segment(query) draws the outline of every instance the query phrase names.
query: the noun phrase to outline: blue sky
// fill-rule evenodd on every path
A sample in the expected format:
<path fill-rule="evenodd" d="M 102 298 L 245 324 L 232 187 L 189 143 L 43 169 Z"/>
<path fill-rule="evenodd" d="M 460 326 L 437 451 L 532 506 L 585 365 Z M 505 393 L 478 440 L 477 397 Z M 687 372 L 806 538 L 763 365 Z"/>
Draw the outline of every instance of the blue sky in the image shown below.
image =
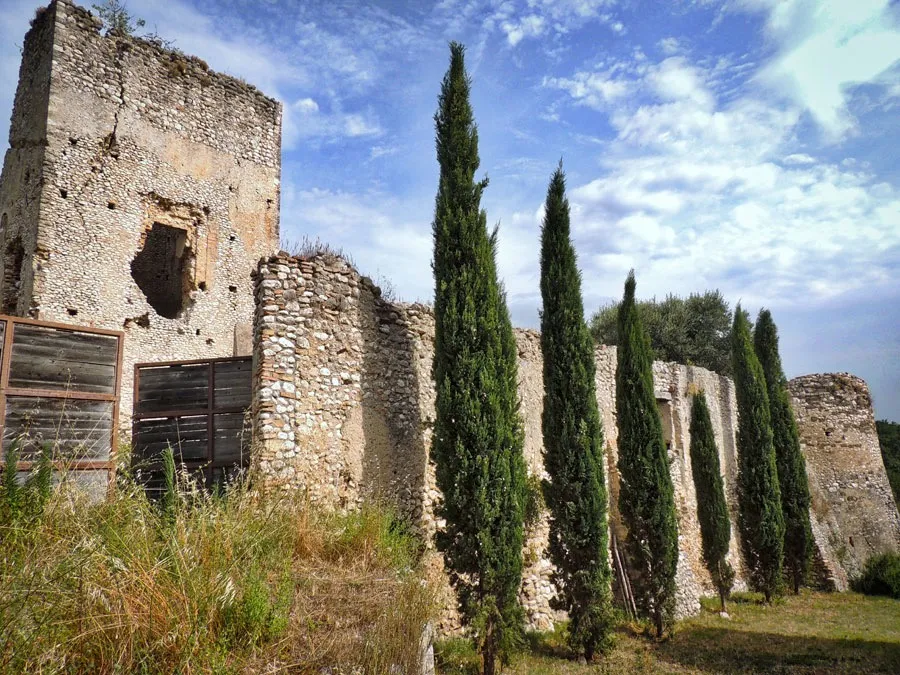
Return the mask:
<path fill-rule="evenodd" d="M 282 229 L 285 238 L 316 237 L 346 250 L 365 274 L 389 281 L 403 300 L 432 298 L 430 225 L 437 179 L 432 117 L 451 38 L 466 43 L 483 170 L 492 180 L 482 200 L 490 223 L 500 222 L 499 262 L 515 324 L 537 326 L 539 304 L 538 236 L 546 183 L 560 156 L 565 162 L 587 312 L 620 295 L 628 269 L 635 268 L 642 298 L 717 288 L 752 311 L 769 306 L 779 327 L 787 375 L 848 370 L 865 378 L 872 386 L 877 416 L 900 420 L 900 25 L 900 3 L 881 0 L 462 0 L 377 2 L 258 0 L 129 0 L 128 9 L 181 49 L 205 58 L 214 69 L 243 77 L 285 104 Z M 0 109 L 11 110 L 21 42 L 37 0 L 0 0 Z"/>

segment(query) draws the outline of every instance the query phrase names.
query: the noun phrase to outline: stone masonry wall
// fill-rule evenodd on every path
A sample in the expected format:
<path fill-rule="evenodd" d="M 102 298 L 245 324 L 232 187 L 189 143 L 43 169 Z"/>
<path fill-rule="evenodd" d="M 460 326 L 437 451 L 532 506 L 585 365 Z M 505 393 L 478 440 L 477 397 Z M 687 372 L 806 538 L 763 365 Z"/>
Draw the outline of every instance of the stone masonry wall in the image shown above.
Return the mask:
<path fill-rule="evenodd" d="M 0 296 L 14 296 L 14 313 L 50 320 L 126 331 L 122 396 L 122 424 L 128 423 L 134 362 L 229 356 L 250 351 L 249 341 L 237 336 L 249 333 L 254 308 L 251 275 L 259 259 L 277 250 L 279 225 L 281 104 L 238 80 L 212 72 L 204 62 L 133 37 L 102 35 L 97 18 L 66 0 L 57 0 L 38 12 L 26 39 L 0 193 L 4 245 L 0 246 L 0 279 L 19 279 L 17 287 L 0 287 Z M 132 275 L 132 262 L 147 247 L 146 279 L 141 286 Z M 23 245 L 22 274 L 12 272 L 18 258 L 5 252 L 20 241 Z M 147 297 L 167 288 L 172 296 L 165 307 Z"/>
<path fill-rule="evenodd" d="M 809 479 L 812 504 L 812 525 L 817 546 L 831 579 L 838 590 L 846 590 L 849 578 L 859 573 L 869 555 L 900 550 L 900 517 L 883 465 L 868 385 L 859 378 L 847 373 L 799 376 L 789 382 Z"/>
<path fill-rule="evenodd" d="M 371 494 L 394 500 L 429 542 L 437 526 L 433 508 L 439 496 L 427 457 L 434 419 L 434 389 L 430 373 L 433 356 L 434 318 L 430 308 L 422 305 L 400 305 L 384 300 L 375 286 L 340 258 L 327 257 L 299 260 L 282 254 L 263 260 L 255 277 L 257 302 L 254 335 L 256 385 L 253 414 L 258 467 L 268 488 L 295 490 L 312 502 L 331 507 L 350 507 Z M 699 595 L 714 593 L 702 560 L 688 447 L 691 391 L 702 388 L 707 394 L 734 518 L 736 514 L 734 483 L 737 467 L 735 457 L 735 396 L 732 381 L 703 369 L 657 362 L 654 369 L 658 400 L 668 439 L 679 515 L 680 544 L 678 613 L 683 616 L 699 610 Z M 521 407 L 525 428 L 525 454 L 530 473 L 543 475 L 541 423 L 543 388 L 539 333 L 517 329 Z M 547 534 L 546 514 L 528 535 L 521 598 L 533 627 L 548 628 L 558 616 L 549 606 L 551 565 L 544 554 Z M 615 348 L 600 347 L 597 352 L 597 392 L 607 441 L 613 529 L 621 538 L 622 531 L 615 509 L 617 491 L 615 401 Z M 731 557 L 744 587 L 734 527 Z M 440 627 L 445 633 L 458 627 L 454 615 L 448 611 Z M 440 572 L 440 558 L 431 554 L 436 573 Z M 448 607 L 452 607 L 452 593 L 444 587 Z"/>

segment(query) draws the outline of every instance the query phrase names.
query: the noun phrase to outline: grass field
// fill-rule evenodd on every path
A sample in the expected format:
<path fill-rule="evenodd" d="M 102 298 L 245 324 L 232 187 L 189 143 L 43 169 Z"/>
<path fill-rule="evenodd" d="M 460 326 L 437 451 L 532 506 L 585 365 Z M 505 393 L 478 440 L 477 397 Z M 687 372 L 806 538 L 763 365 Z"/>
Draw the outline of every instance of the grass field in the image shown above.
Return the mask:
<path fill-rule="evenodd" d="M 618 633 L 614 650 L 600 661 L 590 664 L 572 661 L 560 633 L 529 635 L 529 650 L 518 656 L 506 673 L 539 675 L 550 674 L 571 675 L 591 673 L 770 673 L 839 674 L 900 673 L 900 601 L 851 593 L 833 594 L 805 592 L 798 597 L 788 597 L 769 607 L 752 595 L 740 595 L 729 605 L 730 619 L 724 619 L 714 612 L 712 600 L 698 616 L 679 622 L 672 638 L 660 642 L 640 634 L 636 626 L 622 626 Z M 438 672 L 442 675 L 466 675 L 477 672 L 477 659 L 469 646 L 461 641 L 449 641 L 438 645 Z"/>

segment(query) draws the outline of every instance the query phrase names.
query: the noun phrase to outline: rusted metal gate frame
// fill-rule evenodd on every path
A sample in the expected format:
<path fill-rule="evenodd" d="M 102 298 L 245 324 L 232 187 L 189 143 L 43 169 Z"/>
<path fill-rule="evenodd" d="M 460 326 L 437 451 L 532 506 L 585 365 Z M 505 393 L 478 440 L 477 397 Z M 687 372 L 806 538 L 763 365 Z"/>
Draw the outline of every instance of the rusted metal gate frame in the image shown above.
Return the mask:
<path fill-rule="evenodd" d="M 115 472 L 115 460 L 118 447 L 119 396 L 121 387 L 124 343 L 124 333 L 119 331 L 37 320 L 0 314 L 0 321 L 6 324 L 3 342 L 2 360 L 0 360 L 0 466 L 5 466 L 3 451 L 3 436 L 5 425 L 7 397 L 20 397 L 62 398 L 68 400 L 83 400 L 111 402 L 113 406 L 109 457 L 108 461 L 62 460 L 55 462 L 57 468 L 73 471 L 82 470 L 107 470 L 110 482 Z M 114 389 L 112 394 L 106 394 L 68 389 L 62 390 L 8 387 L 15 327 L 19 324 L 49 328 L 67 332 L 101 335 L 117 338 L 117 350 Z M 17 465 L 18 471 L 29 471 L 36 463 L 31 461 L 20 461 Z"/>
<path fill-rule="evenodd" d="M 221 414 L 245 414 L 248 408 L 244 406 L 231 406 L 219 408 L 214 408 L 215 392 L 215 366 L 219 363 L 252 361 L 250 356 L 236 356 L 207 359 L 136 363 L 134 367 L 132 421 L 132 448 L 137 450 L 139 434 L 138 421 L 145 419 L 191 417 L 206 416 L 206 460 L 179 461 L 176 456 L 176 462 L 183 465 L 187 470 L 208 469 L 211 473 L 213 469 L 233 466 L 234 462 L 217 463 L 213 457 L 214 443 L 214 416 Z M 140 369 L 182 366 L 188 365 L 208 365 L 208 382 L 207 407 L 201 408 L 155 411 L 142 413 L 138 411 L 140 384 Z"/>

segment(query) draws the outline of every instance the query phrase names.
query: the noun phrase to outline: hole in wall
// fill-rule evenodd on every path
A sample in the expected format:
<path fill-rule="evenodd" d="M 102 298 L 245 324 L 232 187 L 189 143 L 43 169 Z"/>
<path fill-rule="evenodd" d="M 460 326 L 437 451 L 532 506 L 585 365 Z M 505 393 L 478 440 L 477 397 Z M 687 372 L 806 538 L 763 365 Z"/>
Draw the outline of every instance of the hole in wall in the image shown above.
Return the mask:
<path fill-rule="evenodd" d="M 66 189 L 62 189 L 62 187 L 59 191 L 59 194 L 61 198 L 66 199 L 68 194 Z"/>
<path fill-rule="evenodd" d="M 177 318 L 190 303 L 191 277 L 193 252 L 187 244 L 187 238 L 184 230 L 153 222 L 152 228 L 147 232 L 143 247 L 131 262 L 131 274 L 153 309 L 161 316 L 171 319 Z"/>
<path fill-rule="evenodd" d="M 196 336 L 200 336 L 201 332 L 200 329 L 196 329 L 196 333 L 195 331 Z"/>
<path fill-rule="evenodd" d="M 128 328 L 133 325 L 135 325 L 144 328 L 149 328 L 150 324 L 148 312 L 143 314 L 135 317 L 126 318 L 123 324 L 123 328 Z"/>
<path fill-rule="evenodd" d="M 78 315 L 78 310 L 74 308 L 68 308 L 67 311 L 68 315 L 73 316 L 73 317 Z"/>
<path fill-rule="evenodd" d="M 207 285 L 205 281 L 201 281 L 198 285 L 198 289 L 201 291 L 206 291 L 207 289 Z"/>
<path fill-rule="evenodd" d="M 237 286 L 233 285 L 230 285 L 228 288 L 230 293 L 236 293 L 237 291 Z"/>
<path fill-rule="evenodd" d="M 70 145 L 75 146 L 77 145 L 78 141 L 78 139 L 74 137 L 70 137 L 69 140 Z"/>
<path fill-rule="evenodd" d="M 107 208 L 111 210 L 114 210 L 116 207 L 116 203 L 112 201 L 109 201 L 107 205 Z"/>
<path fill-rule="evenodd" d="M 207 338 L 206 340 L 206 344 L 209 345 L 213 345 L 214 343 L 214 342 L 213 338 Z"/>
<path fill-rule="evenodd" d="M 233 234 L 229 236 L 229 241 L 234 242 L 236 239 L 236 235 L 233 235 Z"/>
<path fill-rule="evenodd" d="M 15 315 L 17 307 L 22 280 L 22 268 L 24 263 L 25 253 L 21 240 L 18 235 L 6 244 L 4 254 L 2 284 L 2 306 L 0 306 L 0 314 Z M 7 231 L 7 217 L 5 213 L 0 220 L 0 228 L 5 234 Z"/>

